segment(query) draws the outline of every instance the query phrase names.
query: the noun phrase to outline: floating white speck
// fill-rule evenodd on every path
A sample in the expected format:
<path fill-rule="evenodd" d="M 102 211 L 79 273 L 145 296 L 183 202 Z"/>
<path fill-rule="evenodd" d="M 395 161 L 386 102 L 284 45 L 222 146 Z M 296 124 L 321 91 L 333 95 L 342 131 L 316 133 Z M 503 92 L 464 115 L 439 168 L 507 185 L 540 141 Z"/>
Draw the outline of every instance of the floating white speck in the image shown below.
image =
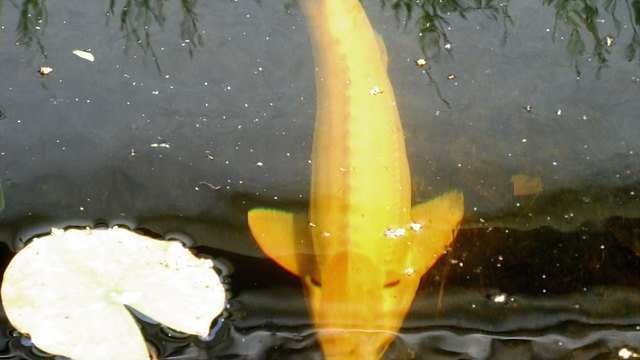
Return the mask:
<path fill-rule="evenodd" d="M 377 95 L 382 93 L 382 92 L 378 86 L 376 86 L 370 90 L 369 91 L 371 95 Z"/>
<path fill-rule="evenodd" d="M 637 353 L 630 350 L 625 347 L 624 347 L 619 350 L 618 355 L 620 358 L 625 359 L 636 358 L 640 357 L 640 354 Z"/>
<path fill-rule="evenodd" d="M 88 61 L 93 62 L 95 61 L 95 58 L 93 54 L 89 51 L 83 50 L 74 50 L 72 53 L 77 56 L 83 59 Z"/>
<path fill-rule="evenodd" d="M 406 229 L 402 228 L 399 228 L 395 229 L 387 229 L 384 233 L 385 236 L 393 238 L 401 237 L 405 235 L 406 231 Z"/>
<path fill-rule="evenodd" d="M 492 298 L 492 301 L 499 304 L 503 304 L 505 303 L 507 299 L 507 295 L 505 293 L 501 293 L 501 294 L 494 295 Z"/>
<path fill-rule="evenodd" d="M 159 147 L 170 148 L 170 144 L 165 142 L 161 142 L 163 143 L 154 143 L 149 146 L 156 148 Z"/>
<path fill-rule="evenodd" d="M 416 223 L 412 223 L 410 226 L 413 231 L 418 231 L 422 228 L 422 224 Z"/>

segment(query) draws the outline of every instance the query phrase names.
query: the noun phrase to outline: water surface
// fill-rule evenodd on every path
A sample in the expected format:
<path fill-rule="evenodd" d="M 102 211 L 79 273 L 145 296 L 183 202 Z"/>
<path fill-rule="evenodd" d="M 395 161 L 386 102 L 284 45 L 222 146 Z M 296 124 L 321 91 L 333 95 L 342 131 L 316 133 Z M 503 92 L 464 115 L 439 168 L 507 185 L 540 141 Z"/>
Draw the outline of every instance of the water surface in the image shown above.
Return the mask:
<path fill-rule="evenodd" d="M 455 246 L 425 277 L 403 330 L 389 351 L 389 358 L 469 359 L 526 358 L 617 358 L 620 350 L 638 351 L 639 251 L 640 109 L 640 6 L 637 1 L 609 1 L 599 4 L 568 1 L 452 2 L 426 1 L 422 8 L 413 2 L 364 0 L 368 15 L 387 43 L 390 73 L 402 117 L 417 202 L 454 187 L 464 191 L 467 214 Z M 186 359 L 223 358 L 244 359 L 321 358 L 298 281 L 263 256 L 246 227 L 246 210 L 261 204 L 299 210 L 307 206 L 315 99 L 311 50 L 300 8 L 292 1 L 148 2 L 132 2 L 124 13 L 125 2 L 0 1 L 0 178 L 6 207 L 0 213 L 0 240 L 3 244 L 4 262 L 28 239 L 56 227 L 122 224 L 164 237 L 179 236 L 201 253 L 219 257 L 231 290 L 230 311 L 212 339 L 184 338 L 145 322 L 145 334 L 165 358 Z M 24 352 L 26 358 L 38 358 L 4 320 L 4 359 Z M 513 175 L 536 179 L 543 190 L 515 197 Z M 72 54 L 76 50 L 90 50 L 96 61 L 88 62 Z M 44 65 L 54 70 L 45 78 L 38 73 Z M 425 68 L 415 65 L 419 58 L 428 60 Z"/>

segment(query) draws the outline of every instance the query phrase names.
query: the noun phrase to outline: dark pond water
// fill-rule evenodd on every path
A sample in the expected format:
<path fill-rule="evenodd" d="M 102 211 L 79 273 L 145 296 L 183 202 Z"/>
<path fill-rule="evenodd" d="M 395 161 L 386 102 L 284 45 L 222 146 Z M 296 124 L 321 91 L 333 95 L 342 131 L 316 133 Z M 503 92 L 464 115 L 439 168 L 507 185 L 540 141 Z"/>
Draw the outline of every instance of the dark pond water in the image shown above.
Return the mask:
<path fill-rule="evenodd" d="M 624 359 L 624 350 L 640 353 L 640 170 L 640 2 L 636 0 L 579 1 L 446 1 L 362 0 L 371 21 L 386 41 L 392 80 L 402 116 L 417 202 L 458 187 L 465 195 L 465 221 L 454 246 L 424 278 L 404 327 L 387 354 L 389 359 Z M 165 359 L 321 359 L 298 281 L 262 255 L 246 227 L 246 210 L 262 204 L 298 210 L 307 206 L 315 99 L 311 50 L 302 13 L 294 1 L 76 1 L 0 0 L 0 176 L 5 206 L 0 215 L 0 237 L 4 265 L 25 240 L 56 227 L 122 224 L 164 237 L 177 237 L 219 260 L 230 289 L 229 308 L 211 339 L 177 336 L 153 324 L 142 323 L 149 341 Z M 0 358 L 41 358 L 3 319 Z M 511 180 L 517 175 L 536 183 L 535 191 L 522 195 Z M 71 52 L 90 49 L 96 61 L 85 61 Z M 54 69 L 47 77 L 39 74 L 41 66 Z M 415 65 L 418 58 L 429 59 L 424 69 Z"/>

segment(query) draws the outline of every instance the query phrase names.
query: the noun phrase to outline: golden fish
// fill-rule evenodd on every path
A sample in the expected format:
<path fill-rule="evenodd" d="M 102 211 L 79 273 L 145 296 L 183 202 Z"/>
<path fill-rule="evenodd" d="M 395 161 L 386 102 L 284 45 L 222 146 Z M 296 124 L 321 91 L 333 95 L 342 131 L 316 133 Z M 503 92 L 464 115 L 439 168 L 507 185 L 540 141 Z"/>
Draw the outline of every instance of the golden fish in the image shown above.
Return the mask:
<path fill-rule="evenodd" d="M 287 270 L 300 277 L 306 292 L 311 315 L 326 359 L 378 359 L 382 357 L 400 327 L 416 293 L 421 277 L 443 253 L 455 236 L 464 211 L 462 193 L 451 191 L 424 203 L 411 207 L 411 181 L 402 128 L 392 86 L 387 74 L 387 56 L 384 44 L 372 28 L 359 0 L 303 0 L 302 4 L 311 38 L 316 69 L 317 111 L 312 154 L 312 171 L 309 212 L 301 214 L 263 208 L 252 209 L 248 214 L 248 223 L 254 238 L 266 254 Z"/>

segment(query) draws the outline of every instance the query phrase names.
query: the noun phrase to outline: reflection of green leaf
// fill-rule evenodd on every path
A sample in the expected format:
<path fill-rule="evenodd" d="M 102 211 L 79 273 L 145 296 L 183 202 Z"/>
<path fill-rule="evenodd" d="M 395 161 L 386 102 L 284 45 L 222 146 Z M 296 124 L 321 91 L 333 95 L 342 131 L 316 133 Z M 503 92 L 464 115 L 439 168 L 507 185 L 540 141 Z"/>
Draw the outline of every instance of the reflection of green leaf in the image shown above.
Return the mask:
<path fill-rule="evenodd" d="M 640 0 L 634 0 L 631 4 L 632 10 L 633 8 L 634 22 L 636 26 L 640 26 Z"/>
<path fill-rule="evenodd" d="M 568 39 L 567 45 L 567 49 L 572 56 L 572 57 L 576 57 L 583 54 L 585 52 L 586 48 L 585 44 L 578 30 L 577 29 L 573 29 Z"/>
<path fill-rule="evenodd" d="M 396 1 L 393 5 L 392 3 L 392 8 L 394 11 L 396 15 L 396 19 L 399 20 L 399 14 L 402 10 L 406 11 L 407 15 L 407 19 L 410 19 L 412 15 L 412 10 L 413 8 L 411 4 L 405 1 L 404 2 L 400 1 Z M 385 3 L 386 2 L 382 1 L 382 5 L 384 8 Z M 408 25 L 408 21 L 405 25 L 406 26 Z"/>
<path fill-rule="evenodd" d="M 640 35 L 637 26 L 640 26 L 640 0 L 634 0 L 631 4 L 627 3 L 628 12 L 630 17 L 632 18 L 631 25 L 633 32 L 632 39 L 625 49 L 625 56 L 628 61 L 633 60 L 640 46 Z"/>
<path fill-rule="evenodd" d="M 24 0 L 22 7 L 20 10 L 20 17 L 16 31 L 18 36 L 16 41 L 20 44 L 29 47 L 35 41 L 42 55 L 46 57 L 46 52 L 42 43 L 40 37 L 44 32 L 47 22 L 47 10 L 45 0 Z"/>
<path fill-rule="evenodd" d="M 638 49 L 637 50 L 636 44 L 640 39 L 636 39 L 638 34 L 637 33 L 633 35 L 633 40 L 626 46 L 625 51 L 625 57 L 628 61 L 632 61 L 636 54 Z"/>
<path fill-rule="evenodd" d="M 0 28 L 2 28 L 3 10 L 3 5 L 4 1 L 0 0 Z M 3 41 L 2 32 L 0 32 L 0 48 L 2 47 Z"/>
<path fill-rule="evenodd" d="M 199 33 L 197 23 L 197 16 L 195 12 L 195 6 L 198 0 L 181 0 L 183 11 L 183 19 L 181 23 L 181 35 L 183 40 L 189 40 L 189 51 L 190 55 L 193 55 L 193 49 L 198 46 L 202 46 L 204 42 L 201 34 Z"/>
<path fill-rule="evenodd" d="M 34 344 L 43 350 L 81 360 L 123 359 L 136 360 L 149 359 L 145 342 L 134 319 L 125 305 L 178 331 L 204 336 L 208 334 L 213 319 L 222 311 L 224 304 L 224 290 L 210 260 L 197 258 L 179 242 L 155 240 L 127 230 L 114 228 L 98 230 L 53 230 L 52 235 L 34 239 L 14 257 L 5 272 L 1 290 L 2 303 L 8 319 L 20 332 L 28 333 Z"/>
<path fill-rule="evenodd" d="M 612 16 L 614 24 L 616 31 L 616 35 L 619 35 L 620 32 L 622 27 L 622 22 L 615 16 L 617 5 L 617 0 L 606 0 L 604 4 L 605 10 Z"/>

